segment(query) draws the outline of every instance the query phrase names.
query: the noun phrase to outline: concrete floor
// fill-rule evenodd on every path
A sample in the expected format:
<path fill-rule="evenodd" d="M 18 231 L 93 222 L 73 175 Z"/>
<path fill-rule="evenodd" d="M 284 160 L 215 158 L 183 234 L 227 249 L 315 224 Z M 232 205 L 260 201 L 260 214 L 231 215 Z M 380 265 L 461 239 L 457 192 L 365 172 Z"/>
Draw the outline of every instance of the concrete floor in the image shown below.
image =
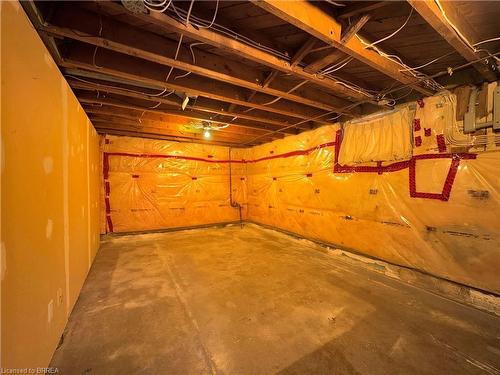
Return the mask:
<path fill-rule="evenodd" d="M 500 318 L 456 303 L 347 262 L 316 245 L 249 224 L 242 230 L 238 226 L 109 238 L 103 243 L 66 328 L 63 342 L 54 355 L 51 366 L 59 367 L 61 374 L 368 374 L 500 374 Z"/>

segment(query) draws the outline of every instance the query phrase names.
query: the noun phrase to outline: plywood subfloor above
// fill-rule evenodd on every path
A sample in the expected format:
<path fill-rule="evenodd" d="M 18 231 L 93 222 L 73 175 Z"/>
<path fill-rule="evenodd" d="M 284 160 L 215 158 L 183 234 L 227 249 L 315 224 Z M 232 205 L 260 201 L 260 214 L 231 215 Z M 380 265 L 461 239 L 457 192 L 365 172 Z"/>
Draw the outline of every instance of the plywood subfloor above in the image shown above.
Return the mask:
<path fill-rule="evenodd" d="M 129 373 L 190 374 L 416 374 L 497 374 L 500 370 L 500 325 L 497 317 L 450 301 L 346 262 L 331 253 L 310 243 L 252 225 L 246 225 L 244 229 L 237 226 L 108 238 L 102 245 L 67 327 L 63 343 L 55 353 L 51 366 L 59 367 L 63 373 L 119 374 Z"/>

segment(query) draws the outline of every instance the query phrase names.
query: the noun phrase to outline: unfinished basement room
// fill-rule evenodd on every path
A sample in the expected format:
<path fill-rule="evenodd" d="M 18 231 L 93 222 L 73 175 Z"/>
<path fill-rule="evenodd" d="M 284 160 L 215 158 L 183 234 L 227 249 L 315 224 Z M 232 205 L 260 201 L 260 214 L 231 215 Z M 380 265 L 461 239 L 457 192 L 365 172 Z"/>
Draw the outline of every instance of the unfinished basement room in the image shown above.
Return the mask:
<path fill-rule="evenodd" d="M 468 374 L 500 375 L 500 2 L 433 0 L 381 1 L 311 0 L 90 0 L 84 1 L 0 0 L 1 28 L 1 353 L 0 374 L 126 375 L 131 374 L 188 375 L 325 375 Z"/>

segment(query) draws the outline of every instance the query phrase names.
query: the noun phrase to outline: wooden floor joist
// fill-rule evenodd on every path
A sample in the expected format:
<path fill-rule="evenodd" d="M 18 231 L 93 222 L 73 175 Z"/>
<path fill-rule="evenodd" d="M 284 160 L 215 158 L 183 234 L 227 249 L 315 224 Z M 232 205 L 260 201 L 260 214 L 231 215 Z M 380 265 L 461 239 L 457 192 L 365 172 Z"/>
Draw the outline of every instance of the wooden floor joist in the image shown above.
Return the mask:
<path fill-rule="evenodd" d="M 111 85 L 94 84 L 78 81 L 70 78 L 69 82 L 72 88 L 79 89 L 112 93 L 125 96 L 132 98 L 141 99 L 151 101 L 153 106 L 156 103 L 161 103 L 173 106 L 175 108 L 180 108 L 180 101 L 171 99 L 168 97 L 161 97 L 143 94 L 122 88 L 110 86 Z M 253 116 L 251 114 L 227 111 L 223 111 L 198 105 L 196 104 L 188 104 L 184 113 L 189 114 L 189 110 L 193 110 L 210 114 L 214 114 L 225 116 L 234 117 L 247 120 L 254 121 L 258 124 L 264 124 L 275 125 L 279 127 L 284 127 L 290 125 L 290 123 L 282 122 L 276 120 Z"/>
<path fill-rule="evenodd" d="M 466 60 L 469 62 L 475 61 L 482 56 L 473 50 L 475 49 L 462 39 L 452 25 L 453 24 L 457 29 L 466 39 L 472 43 L 478 40 L 473 28 L 467 24 L 467 21 L 457 11 L 453 5 L 449 6 L 444 2 L 439 5 L 433 0 L 407 0 L 410 4 L 424 19 L 431 26 Z M 495 65 L 493 59 L 491 64 L 485 63 L 485 61 L 475 63 L 473 66 L 486 80 L 491 82 L 496 80 L 497 76 L 492 69 Z"/>
<path fill-rule="evenodd" d="M 211 119 L 207 117 L 202 117 L 201 115 L 190 112 L 184 112 L 176 110 L 164 108 L 158 109 L 149 107 L 141 106 L 132 102 L 115 100 L 115 98 L 98 98 L 94 95 L 88 94 L 90 95 L 80 94 L 79 99 L 82 103 L 96 105 L 102 105 L 117 108 L 131 109 L 150 113 L 163 114 L 168 114 L 186 117 L 199 121 L 210 121 Z M 235 126 L 243 128 L 254 129 L 259 129 L 269 131 L 276 131 L 283 134 L 296 134 L 296 131 L 291 129 L 281 130 L 282 127 L 278 127 L 273 125 L 268 125 L 264 124 L 260 125 L 254 124 L 243 124 L 239 122 L 230 122 L 230 126 Z M 225 122 L 220 120 L 215 122 Z"/>
<path fill-rule="evenodd" d="M 302 68 L 298 66 L 291 66 L 290 62 L 262 50 L 216 32 L 209 29 L 203 29 L 181 23 L 166 15 L 159 13 L 141 14 L 128 12 L 119 4 L 112 2 L 103 2 L 100 8 L 115 15 L 120 12 L 127 13 L 129 16 L 146 23 L 151 23 L 170 32 L 174 31 L 193 39 L 236 54 L 247 59 L 294 76 L 298 78 L 308 80 L 312 83 L 327 89 L 333 93 L 352 100 L 366 100 L 367 96 L 359 93 L 358 91 L 350 89 L 329 79 L 320 78 L 307 72 Z"/>
<path fill-rule="evenodd" d="M 177 43 L 158 35 L 132 28 L 130 26 L 105 17 L 100 19 L 91 12 L 85 11 L 77 11 L 76 9 L 63 11 L 50 21 L 69 26 L 65 27 L 49 24 L 41 26 L 40 30 L 51 35 L 68 38 L 144 59 L 153 62 L 196 74 L 240 87 L 257 91 L 265 94 L 283 98 L 300 104 L 328 111 L 333 111 L 350 103 L 339 98 L 329 103 L 311 99 L 292 93 L 288 93 L 285 89 L 273 88 L 263 84 L 262 73 L 258 70 L 234 61 L 229 61 L 220 56 L 202 51 L 196 50 L 198 57 L 196 63 L 186 47 L 180 49 L 178 58 L 174 59 Z M 99 21 L 102 26 L 101 37 L 95 29 Z"/>
<path fill-rule="evenodd" d="M 340 42 L 342 34 L 342 28 L 339 22 L 331 16 L 312 3 L 306 0 L 284 1 L 286 0 L 256 0 L 254 3 L 269 12 L 284 20 L 302 30 L 329 44 L 347 54 L 392 78 L 404 84 L 411 84 L 415 90 L 425 95 L 432 95 L 433 91 L 427 88 L 423 87 L 421 83 L 416 82 L 415 78 L 400 71 L 401 65 L 381 55 L 376 52 L 366 48 L 358 38 L 352 38 L 344 44 Z"/>
<path fill-rule="evenodd" d="M 238 94 L 233 91 L 233 93 L 226 91 L 226 87 L 218 85 L 199 86 L 165 82 L 165 72 L 154 72 L 154 70 L 145 67 L 139 63 L 127 69 L 124 63 L 124 59 L 114 59 L 114 67 L 97 66 L 89 62 L 85 62 L 75 58 L 65 58 L 60 65 L 66 68 L 72 68 L 81 69 L 93 72 L 102 73 L 110 76 L 138 82 L 142 82 L 162 89 L 173 90 L 193 96 L 199 96 L 227 103 L 233 103 L 237 105 L 249 108 L 254 108 L 263 111 L 290 118 L 290 124 L 298 119 L 307 120 L 321 112 L 306 114 L 298 113 L 296 108 L 284 109 L 268 106 L 261 104 L 251 103 L 243 99 L 238 99 Z M 205 87 L 203 90 L 197 87 Z M 112 65 L 108 63 L 106 66 Z M 139 72 L 134 71 L 139 69 Z"/>

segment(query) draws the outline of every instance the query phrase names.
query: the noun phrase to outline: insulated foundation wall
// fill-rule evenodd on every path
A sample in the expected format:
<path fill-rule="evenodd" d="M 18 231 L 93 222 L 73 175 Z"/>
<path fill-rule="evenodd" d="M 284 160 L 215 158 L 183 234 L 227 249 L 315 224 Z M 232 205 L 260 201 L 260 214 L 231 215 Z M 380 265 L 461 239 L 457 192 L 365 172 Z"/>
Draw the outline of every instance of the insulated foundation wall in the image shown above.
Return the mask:
<path fill-rule="evenodd" d="M 326 126 L 249 149 L 233 149 L 229 158 L 229 149 L 224 147 L 108 136 L 103 140 L 103 231 L 123 232 L 180 227 L 235 221 L 239 219 L 239 209 L 230 206 L 229 191 L 229 160 L 231 160 L 233 200 L 242 206 L 242 218 L 292 232 L 373 257 L 487 291 L 500 294 L 498 271 L 500 265 L 499 174 L 500 157 L 494 137 L 489 145 L 462 147 L 468 137 L 456 132 L 454 95 L 445 94 L 429 98 L 387 114 L 377 115 L 351 124 Z"/>
<path fill-rule="evenodd" d="M 347 127 L 341 133 L 340 126 L 329 126 L 252 148 L 244 157 L 258 162 L 247 163 L 248 189 L 248 216 L 250 220 L 350 249 L 363 254 L 491 292 L 500 293 L 500 221 L 498 217 L 500 210 L 499 190 L 500 186 L 500 152 L 485 146 L 454 149 L 447 141 L 455 112 L 453 98 L 445 95 L 426 99 L 409 111 L 407 119 L 413 146 L 412 156 L 397 160 L 344 165 L 339 161 Z M 346 151 L 351 160 L 363 154 L 370 155 L 378 142 L 389 142 L 393 139 L 379 139 L 371 130 L 367 133 L 369 141 L 359 133 L 356 139 L 359 148 L 365 138 L 364 150 L 353 148 Z M 397 133 L 394 139 L 402 139 Z M 353 124 L 359 128 L 364 124 Z"/>
<path fill-rule="evenodd" d="M 1 195 L 2 217 L 1 224 L 1 367 L 22 369 L 48 366 L 99 246 L 99 219 L 100 155 L 98 135 L 19 4 L 15 2 L 1 2 L 1 115 L 2 133 Z"/>
<path fill-rule="evenodd" d="M 103 155 L 102 181 L 104 189 L 102 232 L 125 232 L 184 227 L 229 222 L 240 220 L 240 209 L 230 205 L 229 151 L 227 147 L 116 136 L 107 135 L 102 141 Z M 231 163 L 233 201 L 240 202 L 245 200 L 246 186 L 244 165 Z M 239 151 L 235 149 L 230 157 L 240 158 Z M 242 206 L 241 215 L 242 219 L 246 219 L 246 209 Z"/>

